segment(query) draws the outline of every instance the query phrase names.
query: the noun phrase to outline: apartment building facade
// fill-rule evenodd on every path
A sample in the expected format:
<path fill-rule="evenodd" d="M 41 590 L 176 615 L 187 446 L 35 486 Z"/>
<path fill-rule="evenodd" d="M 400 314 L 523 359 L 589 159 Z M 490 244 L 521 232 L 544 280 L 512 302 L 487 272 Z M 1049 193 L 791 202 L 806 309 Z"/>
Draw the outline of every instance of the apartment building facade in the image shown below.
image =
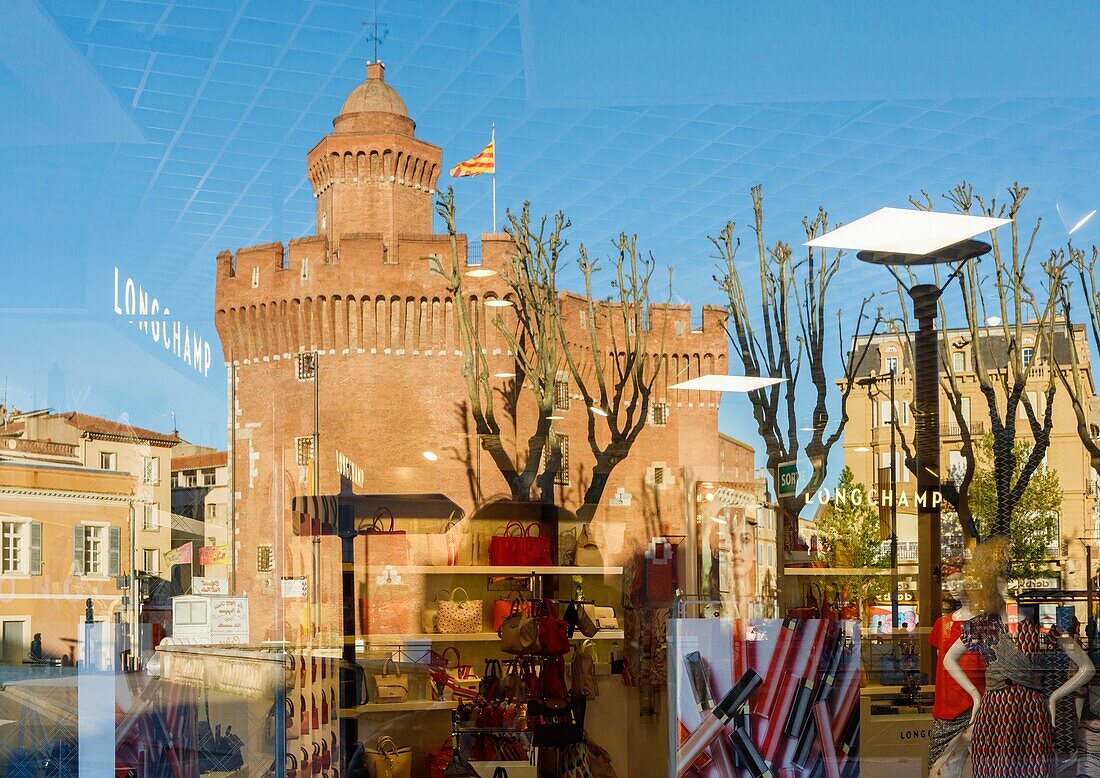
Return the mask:
<path fill-rule="evenodd" d="M 918 546 L 917 535 L 916 477 L 905 465 L 902 437 L 912 446 L 916 427 L 913 410 L 914 379 L 907 355 L 910 351 L 902 333 L 886 333 L 852 343 L 856 360 L 865 351 L 856 380 L 879 377 L 873 384 L 853 387 L 847 406 L 849 419 L 844 435 L 844 463 L 851 467 L 857 482 L 879 490 L 890 489 L 890 453 L 892 422 L 895 414 L 898 422 L 894 435 L 896 462 L 897 529 L 903 589 L 908 575 L 916 572 Z M 1097 479 L 1079 437 L 1069 398 L 1059 382 L 1053 402 L 1050 443 L 1044 466 L 1057 471 L 1064 498 L 1048 548 L 1047 574 L 1027 583 L 1028 588 L 1057 588 L 1079 590 L 1086 589 L 1085 546 L 1080 539 L 1097 533 Z M 975 348 L 983 349 L 981 363 L 1003 370 L 1009 359 L 1002 327 L 983 328 L 976 344 L 968 329 L 948 329 L 940 332 L 942 376 L 950 366 L 962 394 L 963 426 L 957 422 L 945 391 L 941 390 L 939 418 L 941 480 L 961 479 L 966 467 L 961 451 L 967 427 L 972 440 L 982 437 L 991 429 L 988 405 L 975 374 Z M 1090 370 L 1088 337 L 1081 326 L 1072 328 L 1072 339 L 1063 332 L 1055 333 L 1053 358 L 1044 352 L 1034 327 L 1024 329 L 1020 355 L 1027 372 L 1026 395 L 1038 413 L 1045 411 L 1044 394 L 1054 366 L 1069 364 L 1069 348 L 1076 350 L 1095 434 L 1100 413 L 1100 398 L 1096 397 Z M 960 544 L 951 538 L 951 511 L 944 511 L 944 554 Z M 1017 414 L 1017 438 L 1022 441 L 1030 440 L 1029 426 L 1022 405 Z M 895 408 L 890 410 L 888 374 L 893 373 Z"/>

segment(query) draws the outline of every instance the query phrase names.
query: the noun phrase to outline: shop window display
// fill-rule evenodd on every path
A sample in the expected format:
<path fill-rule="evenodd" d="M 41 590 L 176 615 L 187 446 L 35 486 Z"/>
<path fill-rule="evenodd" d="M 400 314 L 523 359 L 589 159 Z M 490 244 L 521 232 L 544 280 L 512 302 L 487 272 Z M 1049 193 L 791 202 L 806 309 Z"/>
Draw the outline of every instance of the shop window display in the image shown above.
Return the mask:
<path fill-rule="evenodd" d="M 0 300 L 0 775 L 308 778 L 834 778 L 1100 775 L 1096 574 L 1100 408 L 1091 367 L 1099 349 L 1093 74 L 1070 59 L 1020 55 L 1021 29 L 1033 51 L 1086 51 L 1100 24 L 1085 10 L 985 14 L 982 70 L 959 68 L 956 36 L 978 9 L 769 9 L 731 38 L 732 9 L 704 4 L 662 9 L 457 1 L 437 10 L 391 0 L 363 16 L 342 3 L 13 1 L 0 45 L 0 193 L 12 260 Z M 846 31 L 842 57 L 816 47 L 832 29 Z"/>

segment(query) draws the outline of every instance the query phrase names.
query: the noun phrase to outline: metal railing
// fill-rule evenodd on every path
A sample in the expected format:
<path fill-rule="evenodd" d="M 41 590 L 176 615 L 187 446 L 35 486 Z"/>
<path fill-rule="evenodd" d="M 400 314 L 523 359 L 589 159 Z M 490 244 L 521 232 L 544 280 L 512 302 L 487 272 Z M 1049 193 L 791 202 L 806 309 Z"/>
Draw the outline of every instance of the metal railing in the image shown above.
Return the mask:
<path fill-rule="evenodd" d="M 917 562 L 919 557 L 918 550 L 919 543 L 912 541 L 898 541 L 898 562 Z M 890 551 L 890 540 L 881 541 L 881 553 L 888 559 Z"/>
<path fill-rule="evenodd" d="M 941 437 L 962 437 L 963 431 L 957 422 L 952 421 L 945 424 L 941 424 L 940 431 Z M 975 436 L 984 434 L 984 422 L 980 421 L 972 421 L 967 424 L 968 428 L 968 435 Z"/>

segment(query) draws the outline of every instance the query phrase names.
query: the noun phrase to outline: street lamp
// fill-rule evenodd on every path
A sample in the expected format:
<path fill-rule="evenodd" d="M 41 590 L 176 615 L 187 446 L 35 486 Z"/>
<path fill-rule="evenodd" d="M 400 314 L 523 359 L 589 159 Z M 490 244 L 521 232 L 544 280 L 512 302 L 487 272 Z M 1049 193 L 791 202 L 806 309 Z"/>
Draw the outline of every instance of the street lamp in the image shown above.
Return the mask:
<path fill-rule="evenodd" d="M 895 392 L 895 370 L 890 370 L 886 376 L 873 376 L 855 381 L 859 385 L 868 388 L 868 395 L 871 396 L 871 388 L 884 380 L 888 381 L 890 412 L 890 480 L 891 486 L 890 517 L 891 613 L 891 633 L 898 628 L 899 607 L 898 592 L 898 549 L 897 526 L 897 475 L 896 466 L 897 460 L 895 418 L 896 411 Z M 877 472 L 877 465 L 872 469 Z"/>
<path fill-rule="evenodd" d="M 1086 625 L 1087 646 L 1090 656 L 1096 651 L 1096 645 L 1097 629 L 1094 606 L 1095 598 L 1095 585 L 1092 570 L 1092 545 L 1100 539 L 1094 534 L 1078 538 L 1085 545 L 1086 563 L 1087 616 Z"/>
<path fill-rule="evenodd" d="M 935 320 L 938 302 L 945 287 L 924 283 L 907 288 L 919 327 L 914 339 L 914 402 L 918 521 L 918 611 L 921 624 L 932 625 L 941 613 L 940 568 L 940 506 L 932 494 L 940 489 L 939 462 L 939 347 Z M 883 208 L 804 244 L 824 248 L 856 250 L 858 259 L 869 263 L 888 266 L 900 284 L 901 278 L 893 268 L 956 263 L 956 274 L 965 262 L 989 252 L 990 243 L 973 239 L 976 235 L 993 230 L 1012 221 L 1008 219 L 895 208 Z M 922 668 L 930 680 L 935 676 L 930 653 L 922 651 Z"/>

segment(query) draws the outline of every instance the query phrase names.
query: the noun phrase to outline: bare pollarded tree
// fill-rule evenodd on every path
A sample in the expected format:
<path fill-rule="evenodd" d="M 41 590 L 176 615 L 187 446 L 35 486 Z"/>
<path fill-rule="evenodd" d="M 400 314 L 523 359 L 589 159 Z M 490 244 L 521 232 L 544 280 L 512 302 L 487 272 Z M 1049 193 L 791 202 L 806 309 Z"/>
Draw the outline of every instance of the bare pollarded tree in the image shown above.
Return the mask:
<path fill-rule="evenodd" d="M 718 236 L 710 239 L 718 251 L 719 265 L 715 281 L 727 297 L 728 331 L 734 349 L 747 376 L 780 378 L 786 381 L 748 393 L 758 433 L 764 442 L 769 474 L 779 495 L 778 466 L 805 453 L 812 467 L 808 477 L 800 481 L 796 494 L 780 500 L 787 548 L 795 547 L 798 515 L 808 495 L 813 495 L 826 481 L 829 453 L 841 437 L 847 420 L 846 404 L 865 352 L 856 350 L 840 364 L 843 377 L 838 417 L 833 418 L 829 405 L 831 382 L 827 372 L 827 343 L 833 315 L 828 293 L 840 267 L 841 253 L 806 246 L 806 253 L 797 257 L 790 244 L 781 241 L 769 246 L 764 237 L 762 191 L 759 185 L 752 188 L 755 270 L 759 277 L 759 300 L 750 304 L 736 260 L 740 240 L 735 235 L 735 222 L 728 222 Z M 842 311 L 836 310 L 837 346 L 844 353 L 844 321 L 854 321 L 854 340 L 859 342 L 873 294 L 863 298 L 856 315 L 845 317 Z M 829 229 L 826 212 L 820 208 L 815 218 L 802 220 L 807 241 L 823 234 Z M 812 397 L 812 416 L 808 423 L 798 411 Z M 876 333 L 880 318 L 874 317 L 868 338 Z"/>
<path fill-rule="evenodd" d="M 1072 282 L 1067 272 L 1063 277 L 1059 293 L 1060 316 L 1056 326 L 1063 332 L 1070 345 L 1061 356 L 1058 374 L 1070 402 L 1079 438 L 1090 458 L 1091 467 L 1096 475 L 1100 477 L 1100 431 L 1095 386 L 1089 373 L 1082 366 L 1081 354 L 1078 349 L 1078 334 L 1073 325 L 1073 304 L 1075 295 Z M 1100 352 L 1100 283 L 1097 276 L 1097 264 L 1100 251 L 1095 245 L 1088 251 L 1077 248 L 1070 243 L 1065 248 L 1053 251 L 1050 262 L 1071 270 L 1079 285 L 1077 289 L 1082 299 L 1087 318 L 1087 331 L 1095 348 Z"/>
<path fill-rule="evenodd" d="M 962 440 L 960 453 L 966 466 L 960 478 L 943 483 L 944 500 L 956 510 L 968 547 L 981 540 L 970 506 L 969 492 L 978 465 L 971 424 L 978 420 L 970 412 L 964 381 L 975 381 L 983 403 L 982 420 L 988 419 L 992 445 L 992 468 L 996 501 L 990 536 L 1009 537 L 1015 508 L 1049 448 L 1056 382 L 1054 335 L 1058 326 L 1056 317 L 1064 265 L 1053 260 L 1042 264 L 1045 290 L 1028 277 L 1040 219 L 1022 241 L 1017 218 L 1029 189 L 1016 183 L 1008 189 L 1008 200 L 988 199 L 974 193 L 972 185 L 964 182 L 943 196 L 955 212 L 1010 219 L 1007 245 L 992 231 L 990 254 L 955 267 L 945 278 L 937 268 L 934 279 L 939 287 L 956 281 L 963 322 L 961 328 L 950 327 L 952 308 L 942 296 L 939 302 L 939 317 L 942 329 L 963 330 L 959 348 L 970 348 L 970 370 L 958 370 L 949 355 L 951 349 L 940 349 L 940 386 Z M 915 453 L 894 413 L 893 425 L 900 437 L 906 467 L 916 473 Z M 903 346 L 911 370 L 913 365 L 907 315 L 898 319 L 904 333 Z M 897 274 L 899 306 L 907 311 L 905 287 L 915 280 L 910 272 L 906 280 Z M 934 200 L 923 190 L 920 198 L 909 199 L 920 210 L 934 210 Z M 1024 462 L 1018 462 L 1020 434 L 1033 443 Z M 1034 403 L 1027 390 L 1041 384 L 1043 388 Z M 1025 340 L 1034 339 L 1030 358 L 1024 359 Z M 914 415 L 928 411 L 914 406 Z"/>
<path fill-rule="evenodd" d="M 438 200 L 435 209 L 445 224 L 450 240 L 450 259 L 445 265 L 441 257 L 432 257 L 432 269 L 443 278 L 452 297 L 464 356 L 462 372 L 467 386 L 468 406 L 480 444 L 506 481 L 513 501 L 531 500 L 536 486 L 541 486 L 544 500 L 552 498 L 554 478 L 561 463 L 561 454 L 551 430 L 554 405 L 554 384 L 559 371 L 560 353 L 558 338 L 556 275 L 558 261 L 566 243 L 562 234 L 570 222 L 559 212 L 548 232 L 545 217 L 535 233 L 530 226 L 529 206 L 525 205 L 519 217 L 509 213 L 507 230 L 517 248 L 503 277 L 511 291 L 513 305 L 499 310 L 489 322 L 483 322 L 484 311 L 472 305 L 464 288 L 453 191 L 450 187 Z M 501 426 L 495 396 L 503 390 L 494 387 L 484 353 L 482 330 L 488 324 L 500 331 L 516 361 L 517 375 L 504 391 L 516 395 L 508 398 L 510 421 L 514 426 L 519 393 L 527 388 L 534 398 L 536 413 L 534 427 L 523 446 L 508 447 L 505 443 L 507 428 Z"/>
<path fill-rule="evenodd" d="M 577 296 L 560 294 L 556 281 L 571 221 L 562 213 L 534 220 L 527 202 L 518 213 L 508 212 L 505 230 L 513 244 L 503 275 L 513 306 L 498 309 L 489 324 L 500 333 L 516 363 L 516 378 L 503 390 L 493 385 L 482 342 L 481 310 L 457 302 L 455 306 L 464 355 L 463 372 L 469 397 L 468 408 L 481 444 L 509 485 L 512 499 L 552 501 L 557 475 L 564 466 L 562 440 L 553 430 L 556 395 L 565 377 L 570 374 L 586 406 L 587 438 L 594 462 L 578 516 L 590 519 L 598 507 L 612 471 L 626 458 L 647 422 L 654 383 L 660 369 L 646 315 L 650 302 L 650 283 L 656 264 L 654 257 L 638 252 L 636 237 L 619 236 L 611 263 L 614 274 L 609 297 L 597 298 L 593 283 L 599 264 L 582 245 L 578 265 L 585 279 L 585 294 L 574 307 Z M 453 193 L 450 189 L 437 202 L 437 210 L 447 227 L 451 249 L 450 262 L 432 258 L 432 269 L 442 277 L 456 301 L 469 300 L 464 289 Z M 523 444 L 510 451 L 501 418 L 516 425 L 521 399 L 529 391 L 535 406 L 534 427 Z M 565 321 L 573 313 L 579 313 L 578 321 Z M 570 338 L 570 331 L 584 334 Z"/>
<path fill-rule="evenodd" d="M 596 512 L 612 471 L 628 456 L 633 445 L 645 427 L 650 415 L 654 385 L 661 370 L 663 331 L 654 334 L 647 318 L 651 298 L 650 283 L 657 264 L 652 255 L 639 252 L 636 237 L 622 233 L 614 243 L 612 295 L 597 300 L 592 280 L 599 269 L 599 259 L 590 258 L 585 246 L 581 245 L 578 266 L 585 278 L 585 295 L 579 301 L 576 324 L 581 335 L 575 339 L 569 337 L 565 319 L 569 314 L 564 305 L 559 310 L 559 335 L 566 363 L 585 404 L 587 416 L 587 440 L 595 463 L 577 517 L 588 520 Z M 657 353 L 652 350 L 654 336 L 658 339 Z M 668 285 L 671 291 L 671 268 Z"/>

